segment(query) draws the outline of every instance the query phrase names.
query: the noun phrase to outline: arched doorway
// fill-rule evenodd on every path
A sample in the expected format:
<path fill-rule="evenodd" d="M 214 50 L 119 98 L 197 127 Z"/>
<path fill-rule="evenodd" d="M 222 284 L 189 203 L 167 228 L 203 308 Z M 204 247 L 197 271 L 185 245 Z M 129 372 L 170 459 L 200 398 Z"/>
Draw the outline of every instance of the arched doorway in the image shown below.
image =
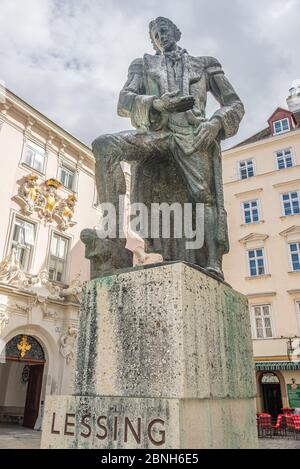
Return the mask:
<path fill-rule="evenodd" d="M 268 413 L 275 419 L 277 418 L 278 414 L 282 413 L 282 406 L 283 408 L 280 381 L 278 377 L 275 373 L 267 372 L 269 373 L 263 373 L 261 377 L 261 388 L 262 392 L 263 408 L 264 412 Z"/>
<path fill-rule="evenodd" d="M 5 351 L 5 356 L 6 362 L 0 366 L 0 404 L 1 420 L 7 422 L 24 424 L 22 425 L 33 429 L 39 414 L 40 400 L 44 368 L 46 361 L 44 351 L 37 339 L 29 335 L 22 334 L 14 337 L 6 344 Z"/>

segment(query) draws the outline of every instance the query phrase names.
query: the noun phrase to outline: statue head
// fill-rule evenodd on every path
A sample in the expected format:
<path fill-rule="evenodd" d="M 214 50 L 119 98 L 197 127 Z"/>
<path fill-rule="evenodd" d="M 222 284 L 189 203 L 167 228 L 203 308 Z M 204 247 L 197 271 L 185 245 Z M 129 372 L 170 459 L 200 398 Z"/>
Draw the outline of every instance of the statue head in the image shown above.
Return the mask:
<path fill-rule="evenodd" d="M 181 33 L 179 29 L 172 21 L 167 18 L 163 17 L 159 17 L 149 23 L 149 32 L 152 44 L 157 53 L 162 53 L 166 51 L 170 51 L 176 49 L 176 43 L 181 39 Z"/>

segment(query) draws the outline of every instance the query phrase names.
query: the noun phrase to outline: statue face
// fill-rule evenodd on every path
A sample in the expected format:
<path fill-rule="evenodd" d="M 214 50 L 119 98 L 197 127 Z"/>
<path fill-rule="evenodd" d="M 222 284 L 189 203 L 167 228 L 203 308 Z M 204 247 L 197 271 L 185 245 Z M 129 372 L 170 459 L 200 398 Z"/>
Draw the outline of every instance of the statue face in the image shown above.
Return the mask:
<path fill-rule="evenodd" d="M 164 22 L 158 22 L 160 23 L 154 25 L 151 32 L 154 41 L 159 50 L 162 52 L 174 50 L 176 47 L 176 41 L 175 36 L 174 29 Z"/>

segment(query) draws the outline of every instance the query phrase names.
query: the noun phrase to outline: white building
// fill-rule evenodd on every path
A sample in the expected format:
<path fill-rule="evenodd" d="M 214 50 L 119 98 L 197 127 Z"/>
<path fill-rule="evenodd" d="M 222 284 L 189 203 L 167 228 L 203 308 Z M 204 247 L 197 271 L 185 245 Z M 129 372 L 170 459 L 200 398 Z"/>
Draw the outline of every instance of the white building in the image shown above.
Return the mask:
<path fill-rule="evenodd" d="M 6 343 L 6 363 L 0 364 L 0 422 L 24 421 L 25 426 L 34 427 L 39 413 L 46 394 L 68 394 L 72 392 L 74 362 L 74 351 L 77 334 L 79 300 L 82 284 L 89 276 L 89 263 L 84 258 L 84 246 L 80 240 L 80 232 L 85 228 L 94 226 L 99 212 L 95 206 L 94 159 L 90 149 L 8 90 L 2 89 L 0 99 L 0 212 L 1 216 L 0 245 L 0 333 L 2 347 Z"/>

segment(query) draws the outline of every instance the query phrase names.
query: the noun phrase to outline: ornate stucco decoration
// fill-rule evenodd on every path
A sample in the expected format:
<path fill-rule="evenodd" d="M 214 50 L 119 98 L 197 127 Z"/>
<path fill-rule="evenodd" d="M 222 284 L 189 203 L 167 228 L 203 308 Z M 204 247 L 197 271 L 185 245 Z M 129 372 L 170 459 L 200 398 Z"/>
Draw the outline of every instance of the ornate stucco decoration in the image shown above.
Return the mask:
<path fill-rule="evenodd" d="M 7 256 L 0 263 L 0 282 L 6 283 L 10 283 L 14 281 L 14 280 L 17 281 L 21 273 L 19 261 L 17 257 L 17 253 L 15 248 L 13 248 Z"/>
<path fill-rule="evenodd" d="M 14 307 L 15 307 L 17 311 L 23 315 L 27 315 L 26 316 L 32 313 L 32 308 L 33 304 L 31 301 L 30 303 L 25 305 L 23 304 L 15 303 Z"/>
<path fill-rule="evenodd" d="M 286 238 L 288 242 L 298 242 L 300 238 L 300 226 L 294 225 L 279 233 L 282 237 Z"/>
<path fill-rule="evenodd" d="M 56 300 L 63 300 L 74 297 L 76 301 L 80 302 L 80 297 L 82 290 L 82 283 L 80 279 L 80 274 L 78 273 L 68 286 L 60 285 L 49 280 L 49 275 L 47 270 L 42 270 L 36 275 L 31 275 L 27 274 L 21 270 L 15 247 L 13 248 L 0 264 L 0 283 L 14 286 L 23 291 L 35 295 L 40 303 L 43 303 L 45 299 Z"/>
<path fill-rule="evenodd" d="M 48 299 L 40 296 L 35 296 L 37 297 L 32 297 L 32 299 L 29 304 L 26 305 L 15 303 L 15 307 L 17 311 L 21 313 L 23 315 L 28 315 L 32 314 L 32 310 L 34 306 L 39 306 L 43 316 L 43 319 L 54 320 L 56 320 L 58 316 L 57 312 L 53 310 L 49 310 L 48 307 Z"/>
<path fill-rule="evenodd" d="M 73 326 L 68 326 L 66 331 L 62 334 L 59 340 L 60 352 L 62 356 L 66 359 L 66 363 L 69 364 L 74 358 L 74 351 L 77 338 L 78 334 L 78 329 Z"/>
<path fill-rule="evenodd" d="M 29 335 L 23 334 L 19 334 L 7 342 L 5 349 L 6 357 L 10 359 L 34 359 L 36 362 L 43 363 L 45 362 L 45 356 L 44 351 L 40 343 L 33 337 Z"/>
<path fill-rule="evenodd" d="M 18 195 L 14 197 L 15 201 L 19 203 L 21 207 L 21 213 L 25 215 L 30 215 L 33 213 L 35 206 L 39 205 L 39 199 L 38 201 L 40 195 L 37 181 L 38 177 L 33 174 L 25 177 L 23 182 L 19 188 Z"/>
<path fill-rule="evenodd" d="M 23 276 L 26 278 L 21 278 L 18 284 L 19 288 L 28 292 L 33 293 L 42 301 L 42 300 L 47 298 L 56 300 L 57 299 L 61 299 L 60 296 L 61 287 L 55 284 L 49 280 L 48 270 L 42 270 L 38 275 L 29 277 Z"/>
<path fill-rule="evenodd" d="M 52 310 L 48 310 L 47 305 L 45 305 L 47 306 L 42 308 L 43 312 L 43 319 L 53 320 L 55 321 L 58 317 L 58 313 L 56 311 Z"/>
<path fill-rule="evenodd" d="M 0 133 L 1 133 L 2 128 L 4 124 L 4 120 L 0 117 Z"/>
<path fill-rule="evenodd" d="M 80 302 L 81 298 L 82 288 L 83 290 L 83 285 L 80 279 L 80 273 L 78 273 L 75 277 L 70 283 L 70 285 L 66 288 L 62 289 L 60 292 L 60 296 L 64 297 L 64 298 L 68 297 L 72 298 L 73 296 L 77 302 Z"/>
<path fill-rule="evenodd" d="M 63 185 L 55 179 L 49 179 L 41 183 L 38 182 L 38 176 L 34 174 L 30 174 L 21 180 L 17 195 L 12 199 L 20 205 L 22 214 L 29 216 L 36 212 L 40 218 L 44 220 L 47 223 L 56 222 L 59 230 L 63 231 L 77 224 L 73 220 L 75 205 L 77 200 L 75 194 L 70 194 L 67 198 L 63 198 L 58 192 L 58 189 Z"/>

